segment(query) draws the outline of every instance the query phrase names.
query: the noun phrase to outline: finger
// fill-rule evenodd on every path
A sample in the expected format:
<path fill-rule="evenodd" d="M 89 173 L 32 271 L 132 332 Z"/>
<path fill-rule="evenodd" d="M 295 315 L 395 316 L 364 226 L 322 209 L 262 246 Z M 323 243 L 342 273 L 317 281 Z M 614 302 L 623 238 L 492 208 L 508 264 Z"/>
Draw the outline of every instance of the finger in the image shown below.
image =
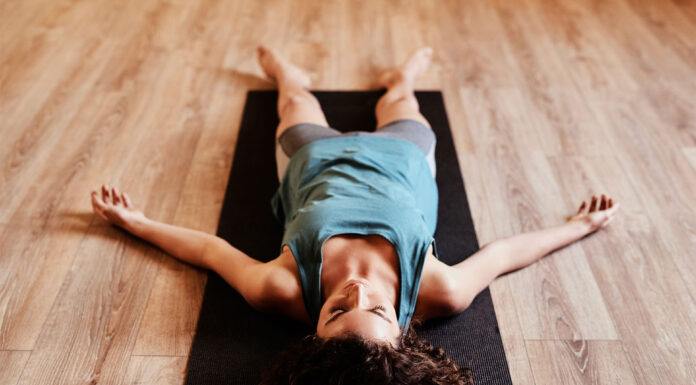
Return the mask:
<path fill-rule="evenodd" d="M 112 190 L 112 197 L 113 203 L 114 205 L 118 205 L 120 202 L 120 193 L 116 187 L 113 187 Z"/>
<path fill-rule="evenodd" d="M 597 198 L 594 194 L 592 197 L 592 199 L 590 205 L 589 211 L 590 213 L 595 211 L 596 210 L 597 202 Z"/>
<path fill-rule="evenodd" d="M 110 202 L 109 195 L 109 190 L 108 185 L 104 184 L 103 186 L 102 184 L 102 201 L 105 203 Z"/>
<path fill-rule="evenodd" d="M 618 204 L 613 207 L 603 212 L 606 213 L 607 218 L 614 218 L 616 214 L 619 206 Z"/>
<path fill-rule="evenodd" d="M 607 226 L 613 219 L 613 217 L 609 217 L 601 226 L 602 228 Z"/>
<path fill-rule="evenodd" d="M 105 205 L 101 200 L 99 197 L 98 193 L 94 190 L 92 193 L 92 203 L 94 211 L 100 214 L 103 214 L 103 210 L 105 209 Z"/>
<path fill-rule="evenodd" d="M 91 194 L 91 199 L 93 204 L 101 206 L 102 202 L 100 197 L 97 191 L 92 191 Z"/>
<path fill-rule="evenodd" d="M 586 207 L 586 203 L 587 202 L 583 201 L 578 210 L 577 214 L 581 214 L 585 208 Z"/>
<path fill-rule="evenodd" d="M 607 203 L 605 194 L 602 194 L 600 203 L 599 210 L 605 210 L 607 206 Z"/>
<path fill-rule="evenodd" d="M 130 199 L 127 193 L 123 192 L 122 195 L 122 199 L 126 208 L 132 208 L 132 204 Z"/>
<path fill-rule="evenodd" d="M 611 198 L 610 198 L 608 202 L 608 207 L 611 208 L 612 208 L 613 204 L 613 202 Z"/>
<path fill-rule="evenodd" d="M 106 204 L 102 201 L 101 200 L 97 191 L 92 191 L 92 203 L 94 212 L 101 218 L 104 220 L 108 222 L 108 219 L 104 211 L 106 208 Z"/>
<path fill-rule="evenodd" d="M 621 206 L 620 203 L 618 203 L 612 207 L 608 210 L 608 213 L 613 216 L 613 214 L 614 216 L 620 207 Z"/>

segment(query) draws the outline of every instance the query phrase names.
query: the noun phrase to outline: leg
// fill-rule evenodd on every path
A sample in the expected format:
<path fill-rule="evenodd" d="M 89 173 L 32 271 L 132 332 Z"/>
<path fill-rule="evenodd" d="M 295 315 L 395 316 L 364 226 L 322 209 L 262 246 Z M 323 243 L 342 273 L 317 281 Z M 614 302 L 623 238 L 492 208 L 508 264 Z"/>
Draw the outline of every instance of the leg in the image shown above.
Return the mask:
<path fill-rule="evenodd" d="M 277 108 L 280 121 L 276 131 L 277 140 L 287 128 L 300 123 L 311 123 L 329 127 L 318 100 L 308 91 L 310 84 L 310 78 L 299 68 L 285 61 L 269 49 L 263 46 L 258 46 L 258 60 L 266 74 L 277 82 L 279 91 L 278 104 Z"/>
<path fill-rule="evenodd" d="M 432 49 L 428 47 L 417 50 L 406 62 L 404 62 L 401 66 L 387 70 L 380 77 L 379 84 L 388 89 L 387 92 L 381 97 L 376 106 L 375 112 L 377 119 L 377 130 L 389 123 L 401 119 L 408 119 L 415 120 L 431 128 L 430 123 L 419 113 L 419 106 L 414 94 L 414 85 L 416 78 L 426 70 L 430 62 L 432 54 Z"/>
<path fill-rule="evenodd" d="M 387 70 L 380 76 L 379 83 L 387 89 L 386 93 L 381 97 L 376 106 L 377 128 L 375 135 L 405 139 L 419 146 L 425 155 L 433 177 L 436 175 L 435 152 L 436 138 L 429 123 L 419 110 L 419 106 L 414 93 L 414 86 L 416 78 L 426 70 L 430 62 L 432 54 L 432 48 L 426 47 L 416 51 L 401 66 Z"/>

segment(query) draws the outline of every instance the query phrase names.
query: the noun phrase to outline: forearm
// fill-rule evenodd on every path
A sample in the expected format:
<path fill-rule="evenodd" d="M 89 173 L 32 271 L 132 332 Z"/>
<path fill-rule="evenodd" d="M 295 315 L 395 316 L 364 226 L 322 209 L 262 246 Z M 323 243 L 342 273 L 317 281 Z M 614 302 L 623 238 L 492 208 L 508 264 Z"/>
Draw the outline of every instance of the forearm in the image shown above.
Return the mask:
<path fill-rule="evenodd" d="M 187 263 L 208 269 L 212 268 L 210 261 L 206 260 L 206 248 L 210 247 L 216 237 L 212 235 L 199 231 L 171 225 L 149 219 L 143 217 L 126 224 L 123 228 L 134 235 L 147 241 L 157 246 L 170 255 Z"/>
<path fill-rule="evenodd" d="M 504 251 L 506 257 L 505 266 L 505 272 L 516 270 L 526 266 L 534 262 L 555 250 L 565 246 L 575 241 L 580 239 L 591 232 L 590 227 L 587 223 L 578 221 L 570 221 L 559 225 L 536 231 L 524 233 L 507 238 L 495 241 Z"/>

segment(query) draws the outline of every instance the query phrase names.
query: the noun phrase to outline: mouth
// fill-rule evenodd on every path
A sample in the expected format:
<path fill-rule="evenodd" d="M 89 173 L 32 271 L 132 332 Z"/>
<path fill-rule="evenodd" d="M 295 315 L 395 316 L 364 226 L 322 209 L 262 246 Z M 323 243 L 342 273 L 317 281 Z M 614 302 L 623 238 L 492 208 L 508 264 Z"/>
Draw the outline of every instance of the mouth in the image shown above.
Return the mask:
<path fill-rule="evenodd" d="M 358 279 L 353 279 L 348 281 L 347 281 L 344 287 L 346 289 L 350 287 L 357 286 L 367 287 L 370 285 L 369 284 L 366 280 Z"/>

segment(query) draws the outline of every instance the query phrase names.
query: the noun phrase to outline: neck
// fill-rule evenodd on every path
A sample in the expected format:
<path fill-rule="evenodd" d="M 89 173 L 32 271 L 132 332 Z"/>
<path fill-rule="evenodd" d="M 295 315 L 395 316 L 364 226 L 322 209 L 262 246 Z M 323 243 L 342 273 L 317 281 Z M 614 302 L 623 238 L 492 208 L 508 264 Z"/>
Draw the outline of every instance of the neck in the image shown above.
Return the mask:
<path fill-rule="evenodd" d="M 329 248 L 324 253 L 324 263 L 322 269 L 322 296 L 325 300 L 336 291 L 341 289 L 348 280 L 355 279 L 362 279 L 368 281 L 375 289 L 383 292 L 392 302 L 396 307 L 396 301 L 399 285 L 399 268 L 398 257 L 393 247 L 381 247 L 362 239 L 344 240 L 342 243 Z"/>

